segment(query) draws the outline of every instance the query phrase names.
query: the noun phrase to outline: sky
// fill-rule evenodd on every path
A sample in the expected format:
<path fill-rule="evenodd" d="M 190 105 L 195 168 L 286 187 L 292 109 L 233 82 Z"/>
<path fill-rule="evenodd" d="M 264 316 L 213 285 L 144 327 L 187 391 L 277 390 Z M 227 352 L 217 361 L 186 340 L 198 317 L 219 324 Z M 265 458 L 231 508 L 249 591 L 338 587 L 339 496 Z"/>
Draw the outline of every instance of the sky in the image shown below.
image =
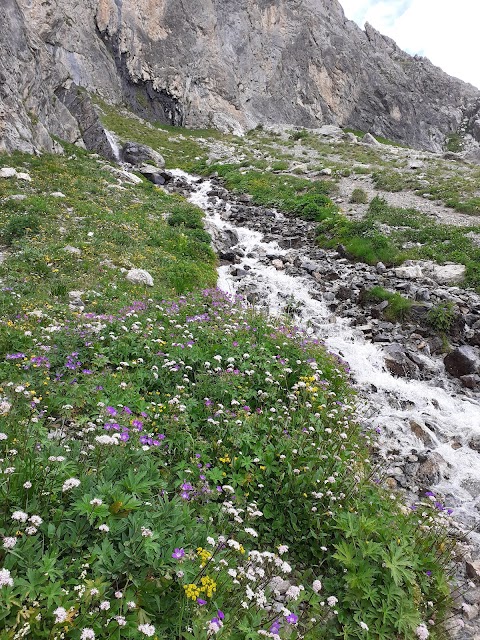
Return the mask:
<path fill-rule="evenodd" d="M 367 21 L 380 32 L 394 39 L 400 47 L 412 55 L 417 54 L 428 57 L 432 62 L 451 75 L 458 77 L 480 88 L 480 0 L 340 0 L 348 19 L 355 20 L 362 28 Z"/>

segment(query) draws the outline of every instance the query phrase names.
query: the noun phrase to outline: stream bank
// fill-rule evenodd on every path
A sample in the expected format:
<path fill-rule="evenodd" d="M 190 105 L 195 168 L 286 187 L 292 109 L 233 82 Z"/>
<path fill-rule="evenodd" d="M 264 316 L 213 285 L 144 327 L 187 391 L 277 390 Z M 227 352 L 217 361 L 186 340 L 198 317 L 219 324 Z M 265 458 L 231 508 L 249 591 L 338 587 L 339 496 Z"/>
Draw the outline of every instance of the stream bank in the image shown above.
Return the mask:
<path fill-rule="evenodd" d="M 407 503 L 424 498 L 427 491 L 433 491 L 437 499 L 453 510 L 454 526 L 459 537 L 469 530 L 467 553 L 468 579 L 480 580 L 480 564 L 474 562 L 480 555 L 480 399 L 475 382 L 471 386 L 446 371 L 441 339 L 426 326 L 424 315 L 406 325 L 383 320 L 381 305 L 365 305 L 362 292 L 376 285 L 404 293 L 419 303 L 419 310 L 441 300 L 451 300 L 459 310 L 457 327 L 450 339 L 454 346 L 466 345 L 476 357 L 476 337 L 480 324 L 480 297 L 475 292 L 444 285 L 417 271 L 403 271 L 350 262 L 341 251 L 321 250 L 315 243 L 315 223 L 288 217 L 275 210 L 253 205 L 247 195 L 236 196 L 228 192 L 217 180 L 197 178 L 176 169 L 168 189 L 180 193 L 205 211 L 207 226 L 220 259 L 218 287 L 224 291 L 243 296 L 250 303 L 274 315 L 287 314 L 297 324 L 322 341 L 328 349 L 347 362 L 359 397 L 359 420 L 379 432 L 377 458 L 383 469 L 386 486 L 402 491 Z M 452 620 L 452 637 L 473 639 L 479 630 L 480 592 L 472 581 L 458 603 L 459 615 Z M 466 568 L 462 562 L 460 574 Z"/>

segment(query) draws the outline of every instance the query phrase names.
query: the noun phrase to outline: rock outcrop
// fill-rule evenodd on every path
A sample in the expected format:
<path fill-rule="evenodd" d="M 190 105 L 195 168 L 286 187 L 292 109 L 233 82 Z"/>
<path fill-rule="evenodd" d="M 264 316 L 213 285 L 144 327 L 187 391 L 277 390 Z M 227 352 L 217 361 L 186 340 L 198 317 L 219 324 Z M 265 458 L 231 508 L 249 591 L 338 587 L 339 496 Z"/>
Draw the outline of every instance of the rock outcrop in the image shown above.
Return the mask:
<path fill-rule="evenodd" d="M 259 123 L 286 123 L 297 126 L 317 127 L 323 123 L 354 127 L 435 151 L 441 150 L 450 134 L 459 132 L 470 157 L 480 156 L 480 91 L 442 72 L 426 59 L 407 55 L 391 40 L 367 25 L 364 32 L 345 17 L 338 0 L 191 0 L 188 5 L 181 0 L 85 0 L 79 4 L 70 0 L 47 0 L 41 3 L 28 0 L 4 0 L 0 10 L 2 47 L 0 108 L 3 112 L 3 148 L 52 147 L 49 131 L 72 141 L 80 133 L 72 115 L 56 97 L 60 87 L 71 82 L 110 101 L 127 103 L 138 115 L 163 122 L 198 127 L 210 126 L 236 131 L 247 129 Z"/>

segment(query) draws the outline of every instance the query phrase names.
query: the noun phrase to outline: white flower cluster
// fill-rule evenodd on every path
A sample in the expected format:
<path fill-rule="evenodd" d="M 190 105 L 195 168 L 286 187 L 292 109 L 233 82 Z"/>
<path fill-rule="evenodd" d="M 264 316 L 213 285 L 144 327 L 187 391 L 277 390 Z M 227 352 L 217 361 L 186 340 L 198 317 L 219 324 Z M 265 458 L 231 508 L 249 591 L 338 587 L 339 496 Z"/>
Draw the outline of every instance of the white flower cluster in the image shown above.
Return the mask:
<path fill-rule="evenodd" d="M 0 570 L 0 587 L 7 586 L 13 587 L 14 583 L 9 570 L 4 568 Z"/>
<path fill-rule="evenodd" d="M 77 487 L 81 484 L 79 479 L 74 478 L 70 478 L 65 481 L 62 487 L 62 492 L 66 492 L 72 489 Z"/>

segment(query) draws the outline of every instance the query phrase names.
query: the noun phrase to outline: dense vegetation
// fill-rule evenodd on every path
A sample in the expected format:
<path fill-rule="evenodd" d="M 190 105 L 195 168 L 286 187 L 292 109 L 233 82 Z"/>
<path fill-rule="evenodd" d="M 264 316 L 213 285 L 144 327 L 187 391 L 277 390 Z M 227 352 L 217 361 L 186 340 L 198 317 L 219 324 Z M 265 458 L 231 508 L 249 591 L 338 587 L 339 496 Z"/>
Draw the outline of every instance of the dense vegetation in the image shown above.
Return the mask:
<path fill-rule="evenodd" d="M 0 638 L 70 638 L 75 640 L 132 638 L 203 639 L 215 635 L 233 640 L 262 637 L 344 639 L 442 638 L 442 623 L 449 605 L 448 572 L 451 544 L 445 534 L 446 509 L 431 499 L 408 508 L 383 489 L 368 454 L 372 433 L 362 431 L 355 418 L 355 402 L 345 365 L 295 328 L 260 315 L 213 289 L 216 265 L 196 208 L 148 184 L 118 184 L 105 165 L 70 147 L 67 157 L 2 156 L 0 163 L 29 172 L 32 182 L 1 178 L 0 234 L 8 250 L 1 268 L 0 377 L 0 539 Z M 311 187 L 292 178 L 285 191 L 275 182 L 277 197 L 287 210 L 314 220 L 337 214 L 321 183 Z M 122 269 L 147 268 L 155 280 L 151 290 L 128 282 Z M 241 188 L 254 187 L 267 204 L 274 197 L 256 174 L 245 174 Z M 80 290 L 84 311 L 68 306 L 70 290 Z"/>

